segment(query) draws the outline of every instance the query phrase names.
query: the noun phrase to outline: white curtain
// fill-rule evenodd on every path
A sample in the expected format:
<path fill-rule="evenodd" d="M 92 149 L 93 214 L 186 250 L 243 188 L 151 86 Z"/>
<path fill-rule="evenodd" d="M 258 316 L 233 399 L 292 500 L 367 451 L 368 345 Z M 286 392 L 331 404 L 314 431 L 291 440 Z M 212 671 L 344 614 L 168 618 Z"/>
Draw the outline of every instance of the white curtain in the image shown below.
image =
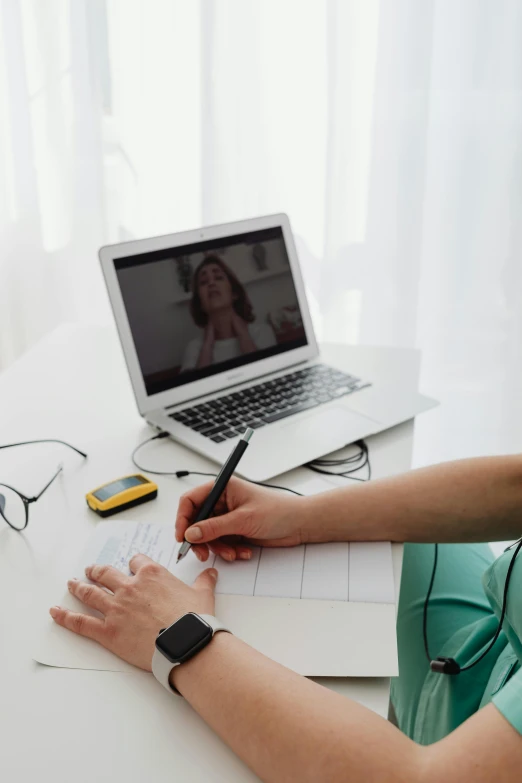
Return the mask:
<path fill-rule="evenodd" d="M 288 211 L 296 236 L 319 339 L 422 348 L 422 389 L 444 402 L 440 410 L 418 421 L 415 459 L 417 464 L 470 454 L 522 449 L 522 5 L 521 0 L 0 0 L 0 365 L 6 365 L 49 329 L 66 320 L 102 321 L 111 319 L 96 256 L 99 245 L 120 239 L 164 233 L 276 211 Z"/>

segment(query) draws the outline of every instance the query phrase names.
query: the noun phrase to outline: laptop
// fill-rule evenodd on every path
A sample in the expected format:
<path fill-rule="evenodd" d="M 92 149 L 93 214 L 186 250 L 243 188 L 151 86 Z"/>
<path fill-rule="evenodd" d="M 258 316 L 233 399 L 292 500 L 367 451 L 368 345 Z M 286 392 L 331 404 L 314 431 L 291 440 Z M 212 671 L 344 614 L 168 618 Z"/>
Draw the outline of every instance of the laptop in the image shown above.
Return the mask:
<path fill-rule="evenodd" d="M 322 362 L 314 332 L 289 219 L 283 213 L 168 235 L 101 247 L 100 260 L 139 412 L 151 426 L 168 432 L 172 438 L 221 465 L 247 426 L 257 432 L 238 469 L 239 474 L 255 482 L 266 480 L 410 418 L 436 404 L 399 380 L 388 385 L 386 377 L 370 378 Z"/>

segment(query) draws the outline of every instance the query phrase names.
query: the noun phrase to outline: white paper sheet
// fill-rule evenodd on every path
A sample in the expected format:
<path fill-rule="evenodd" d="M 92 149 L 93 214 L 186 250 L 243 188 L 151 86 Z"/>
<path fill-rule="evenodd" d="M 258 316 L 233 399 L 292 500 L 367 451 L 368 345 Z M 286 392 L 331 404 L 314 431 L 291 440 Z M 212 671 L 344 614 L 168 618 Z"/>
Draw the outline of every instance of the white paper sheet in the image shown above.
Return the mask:
<path fill-rule="evenodd" d="M 200 572 L 212 565 L 219 571 L 215 613 L 241 638 L 267 655 L 300 673 L 311 676 L 390 676 L 397 673 L 394 591 L 391 545 L 385 542 L 311 544 L 293 548 L 267 549 L 254 548 L 252 560 L 229 563 L 214 557 L 201 564 L 191 553 L 176 565 L 178 545 L 174 540 L 172 527 L 121 520 L 100 523 L 70 577 L 84 578 L 84 568 L 91 563 L 107 563 L 128 574 L 128 561 L 136 552 L 142 552 L 163 565 L 184 582 L 191 584 Z M 133 668 L 93 642 L 71 634 L 45 617 L 33 657 L 39 662 L 54 666 L 122 671 L 129 671 Z M 66 591 L 61 600 L 53 601 L 78 611 L 89 611 Z M 321 479 L 312 479 L 306 495 L 326 489 Z"/>
<path fill-rule="evenodd" d="M 130 575 L 129 562 L 136 553 L 142 553 L 164 566 L 168 567 L 175 548 L 172 530 L 166 527 L 146 522 L 139 523 L 118 520 L 109 522 L 97 528 L 87 548 L 82 560 L 91 558 L 93 563 L 110 565 L 125 573 Z"/>
<path fill-rule="evenodd" d="M 349 546 L 349 600 L 355 602 L 386 603 L 395 602 L 395 595 L 391 549 L 391 542 L 351 542 Z"/>
<path fill-rule="evenodd" d="M 245 595 L 253 596 L 257 577 L 260 553 L 260 549 L 255 546 L 251 560 L 238 560 L 234 562 L 227 562 L 220 560 L 217 564 L 214 559 L 214 566 L 218 568 L 219 572 L 219 577 L 216 592 L 220 594 Z M 173 571 L 177 574 L 177 570 Z"/>
<path fill-rule="evenodd" d="M 301 598 L 305 599 L 310 598 L 329 600 L 345 601 L 349 600 L 349 543 L 324 543 L 306 546 L 301 594 Z"/>
<path fill-rule="evenodd" d="M 213 566 L 219 573 L 217 593 L 249 596 L 328 600 L 377 603 L 394 603 L 395 598 L 390 542 L 366 542 L 310 544 L 289 548 L 254 548 L 252 560 L 229 563 L 213 556 L 204 564 L 189 553 L 178 565 L 176 559 L 179 546 L 174 540 L 171 529 L 149 523 L 114 521 L 98 528 L 83 559 L 95 563 L 107 563 L 129 574 L 128 562 L 135 553 L 142 552 L 163 565 L 184 582 L 191 584 L 204 569 Z"/>

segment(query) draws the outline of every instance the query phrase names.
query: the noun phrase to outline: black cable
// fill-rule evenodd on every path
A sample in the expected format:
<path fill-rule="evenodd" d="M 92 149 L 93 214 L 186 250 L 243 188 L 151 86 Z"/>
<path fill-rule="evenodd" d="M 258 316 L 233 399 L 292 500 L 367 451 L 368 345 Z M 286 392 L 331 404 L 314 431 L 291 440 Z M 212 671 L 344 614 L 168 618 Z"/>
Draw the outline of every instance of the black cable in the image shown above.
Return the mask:
<path fill-rule="evenodd" d="M 216 474 L 187 471 L 181 471 L 181 470 L 170 472 L 153 470 L 144 467 L 139 464 L 136 459 L 135 456 L 140 449 L 152 441 L 165 438 L 169 436 L 168 432 L 163 431 L 142 442 L 133 450 L 131 457 L 133 464 L 141 471 L 155 475 L 171 476 L 175 476 L 179 478 L 189 475 L 193 473 L 204 476 L 215 477 Z"/>
<path fill-rule="evenodd" d="M 334 458 L 321 458 L 313 460 L 305 465 L 308 469 L 320 474 L 332 476 L 337 476 L 361 482 L 365 482 L 371 480 L 371 468 L 368 444 L 363 440 L 358 440 L 353 445 L 359 446 L 359 451 L 355 454 L 346 457 Z M 350 469 L 338 471 L 332 470 L 327 470 L 328 467 L 342 467 L 345 465 L 357 465 Z M 367 478 L 351 475 L 364 469 L 366 466 L 368 470 Z"/>
<path fill-rule="evenodd" d="M 179 470 L 171 472 L 151 470 L 140 465 L 136 460 L 135 456 L 140 449 L 152 441 L 165 438 L 169 436 L 168 432 L 163 431 L 142 442 L 133 450 L 131 457 L 133 464 L 141 471 L 155 475 L 172 476 L 179 478 L 183 478 L 192 475 L 196 475 L 215 478 L 218 474 L 196 471 Z M 250 483 L 256 484 L 260 486 L 286 491 L 297 495 L 302 496 L 299 492 L 288 487 L 253 481 L 246 479 Z"/>
<path fill-rule="evenodd" d="M 308 463 L 304 466 L 319 474 L 342 477 L 357 481 L 364 482 L 371 479 L 371 468 L 369 456 L 369 449 L 364 439 L 354 442 L 360 448 L 357 454 L 341 458 L 319 458 Z M 137 462 L 136 455 L 140 449 L 152 441 L 165 438 L 169 436 L 168 432 L 163 431 L 142 442 L 133 450 L 131 457 L 133 464 L 141 471 L 155 475 L 174 476 L 181 478 L 191 475 L 198 475 L 208 477 L 216 477 L 215 473 L 182 470 L 174 471 L 159 471 L 148 469 Z M 299 492 L 288 487 L 261 482 L 249 481 L 257 485 L 289 492 L 301 496 Z M 356 464 L 356 466 L 347 471 L 329 471 L 324 468 L 329 467 L 341 467 L 346 464 Z M 367 479 L 351 475 L 366 467 L 368 468 L 368 475 Z M 363 459 L 359 466 L 355 463 Z"/>
<path fill-rule="evenodd" d="M 318 458 L 312 461 L 315 465 L 324 466 L 329 466 L 340 465 L 348 463 L 354 463 L 362 459 L 367 451 L 367 445 L 362 439 L 352 444 L 359 447 L 359 452 L 351 456 L 334 458 L 328 457 Z"/>
<path fill-rule="evenodd" d="M 266 487 L 279 490 L 283 490 L 294 494 L 303 497 L 302 493 L 288 487 L 253 481 L 247 479 L 249 482 L 257 485 Z"/>
<path fill-rule="evenodd" d="M 313 460 L 313 464 L 318 466 L 331 467 L 339 465 L 350 464 L 354 464 L 358 462 L 364 458 L 365 454 L 364 450 L 362 450 L 354 455 L 350 457 L 334 459 L 319 459 Z"/>
<path fill-rule="evenodd" d="M 497 640 L 502 630 L 504 620 L 507 608 L 507 599 L 508 591 L 511 575 L 517 555 L 522 547 L 522 539 L 518 544 L 511 560 L 506 577 L 504 589 L 502 610 L 498 628 L 489 646 L 479 658 L 471 664 L 460 669 L 460 671 L 465 671 L 470 669 L 477 664 L 490 652 Z"/>
<path fill-rule="evenodd" d="M 507 600 L 508 592 L 512 571 L 514 567 L 516 558 L 522 547 L 522 539 L 516 542 L 517 546 L 509 564 L 504 587 L 503 600 L 502 608 L 498 626 L 495 635 L 486 649 L 477 659 L 470 664 L 461 668 L 454 659 L 441 659 L 448 661 L 452 669 L 447 673 L 454 674 L 458 674 L 471 669 L 484 659 L 494 646 L 499 637 L 502 630 L 507 608 Z M 428 605 L 435 577 L 438 559 L 438 544 L 435 544 L 435 554 L 433 568 L 429 588 L 426 597 L 423 610 L 423 629 L 425 650 L 428 660 L 431 664 L 432 660 L 429 654 L 427 638 L 427 613 Z M 507 551 L 515 545 L 514 543 L 504 551 Z"/>
<path fill-rule="evenodd" d="M 425 599 L 423 610 L 423 632 L 424 646 L 427 659 L 431 663 L 432 659 L 429 653 L 427 634 L 427 616 L 428 606 L 435 578 L 438 560 L 438 544 L 435 542 L 434 560 L 430 582 L 428 590 Z"/>
<path fill-rule="evenodd" d="M 364 478 L 347 475 L 346 473 L 337 472 L 329 471 L 324 470 L 311 465 L 306 465 L 306 467 L 314 472 L 324 475 L 333 476 L 337 476 L 361 482 L 366 483 L 368 479 Z M 362 469 L 366 463 L 365 463 L 356 470 Z"/>

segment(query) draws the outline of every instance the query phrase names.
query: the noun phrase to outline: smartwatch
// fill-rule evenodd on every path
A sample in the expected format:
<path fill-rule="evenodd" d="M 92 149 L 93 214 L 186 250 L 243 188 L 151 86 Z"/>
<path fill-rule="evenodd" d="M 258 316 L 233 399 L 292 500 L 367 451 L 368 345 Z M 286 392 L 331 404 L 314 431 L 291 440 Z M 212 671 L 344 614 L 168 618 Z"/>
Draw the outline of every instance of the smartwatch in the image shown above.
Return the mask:
<path fill-rule="evenodd" d="M 200 615 L 190 612 L 181 617 L 169 627 L 161 630 L 157 638 L 152 663 L 152 671 L 157 680 L 169 691 L 180 695 L 178 691 L 170 685 L 169 679 L 172 669 L 190 659 L 210 643 L 215 633 L 220 631 L 231 632 L 214 617 L 209 615 Z"/>

